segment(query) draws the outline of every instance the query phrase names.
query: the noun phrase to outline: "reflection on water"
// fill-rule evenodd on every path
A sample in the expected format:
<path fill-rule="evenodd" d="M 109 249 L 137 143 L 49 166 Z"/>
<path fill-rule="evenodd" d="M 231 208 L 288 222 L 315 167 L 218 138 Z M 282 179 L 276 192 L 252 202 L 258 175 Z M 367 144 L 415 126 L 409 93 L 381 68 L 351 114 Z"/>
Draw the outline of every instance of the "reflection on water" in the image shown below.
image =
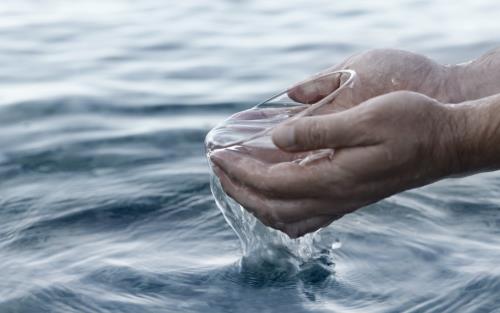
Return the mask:
<path fill-rule="evenodd" d="M 497 173 L 446 181 L 398 195 L 340 219 L 303 245 L 290 242 L 243 255 L 240 242 L 219 211 L 210 192 L 210 177 L 203 144 L 206 133 L 220 121 L 283 88 L 358 51 L 378 47 L 396 47 L 424 53 L 444 63 L 462 62 L 498 45 L 496 17 L 500 3 L 484 0 L 451 3 L 447 1 L 290 1 L 138 1 L 114 0 L 109 1 L 5 0 L 0 7 L 0 194 L 0 312 L 266 312 L 278 310 L 293 312 L 493 312 L 500 307 L 500 214 L 500 180 Z M 343 246 L 333 250 L 330 244 L 339 238 Z"/>

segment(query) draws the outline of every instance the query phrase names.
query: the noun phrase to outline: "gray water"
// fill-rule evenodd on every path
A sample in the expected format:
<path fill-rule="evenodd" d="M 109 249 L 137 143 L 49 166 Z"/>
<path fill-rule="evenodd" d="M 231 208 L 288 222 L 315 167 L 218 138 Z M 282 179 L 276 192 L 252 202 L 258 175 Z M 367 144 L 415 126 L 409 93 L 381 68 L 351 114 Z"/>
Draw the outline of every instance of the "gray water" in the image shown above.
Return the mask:
<path fill-rule="evenodd" d="M 464 62 L 498 45 L 498 15 L 500 4 L 496 1 L 305 1 L 201 1 L 119 0 L 99 1 L 2 0 L 0 10 L 0 312 L 404 312 L 496 312 L 500 306 L 500 175 L 493 173 L 442 182 L 395 196 L 338 220 L 320 234 L 325 242 L 340 240 L 335 249 L 320 245 L 316 257 L 306 262 L 277 249 L 266 255 L 242 256 L 240 241 L 219 212 L 211 194 L 203 141 L 207 131 L 230 114 L 248 108 L 277 91 L 356 52 L 379 47 L 394 47 L 422 53 L 444 63 Z"/>

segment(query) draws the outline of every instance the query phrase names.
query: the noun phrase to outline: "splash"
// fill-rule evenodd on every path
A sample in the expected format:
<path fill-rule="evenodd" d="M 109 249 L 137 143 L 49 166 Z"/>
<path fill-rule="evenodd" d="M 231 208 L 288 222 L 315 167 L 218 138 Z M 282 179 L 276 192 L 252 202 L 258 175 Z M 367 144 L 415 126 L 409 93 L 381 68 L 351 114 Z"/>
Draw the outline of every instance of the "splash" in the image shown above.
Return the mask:
<path fill-rule="evenodd" d="M 304 271 L 305 267 L 316 268 L 310 264 L 322 264 L 331 269 L 332 264 L 330 254 L 332 248 L 338 247 L 338 243 L 332 238 L 323 237 L 320 230 L 296 239 L 291 239 L 285 234 L 277 230 L 267 227 L 251 214 L 246 209 L 225 193 L 218 178 L 213 171 L 212 164 L 210 164 L 211 189 L 217 204 L 225 219 L 240 239 L 243 256 L 241 263 L 242 268 L 252 268 L 272 265 L 279 272 L 292 274 Z M 269 154 L 287 154 L 275 147 L 271 139 L 271 130 L 277 125 L 285 121 L 316 113 L 318 109 L 325 109 L 340 91 L 351 86 L 355 75 L 353 71 L 338 71 L 319 76 L 314 79 L 321 79 L 331 75 L 348 75 L 343 84 L 333 90 L 321 100 L 315 104 L 309 105 L 298 103 L 289 98 L 286 91 L 267 100 L 248 110 L 237 113 L 212 129 L 207 136 L 205 142 L 208 157 L 212 151 L 220 149 L 236 149 L 258 154 L 264 158 Z M 295 162 L 305 166 L 318 158 L 329 157 L 333 156 L 333 150 L 327 149 L 300 154 L 291 154 L 287 156 L 288 161 Z"/>
<path fill-rule="evenodd" d="M 211 183 L 211 189 L 217 204 L 225 219 L 237 235 L 240 241 L 243 255 L 239 263 L 240 272 L 246 281 L 254 285 L 278 284 L 296 280 L 307 281 L 312 279 L 321 280 L 327 279 L 333 272 L 334 265 L 331 255 L 333 249 L 340 247 L 340 243 L 336 239 L 321 235 L 321 231 L 317 231 L 296 239 L 289 238 L 286 234 L 266 226 L 251 214 L 242 206 L 225 193 L 217 177 L 211 169 L 210 175 Z"/>

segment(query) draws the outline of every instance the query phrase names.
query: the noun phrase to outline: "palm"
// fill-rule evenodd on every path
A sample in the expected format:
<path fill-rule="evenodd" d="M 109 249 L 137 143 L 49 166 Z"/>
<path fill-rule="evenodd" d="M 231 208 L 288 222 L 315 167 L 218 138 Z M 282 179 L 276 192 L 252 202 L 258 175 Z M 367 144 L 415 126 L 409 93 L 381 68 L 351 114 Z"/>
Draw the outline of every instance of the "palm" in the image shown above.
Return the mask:
<path fill-rule="evenodd" d="M 401 191 L 429 183 L 447 175 L 449 160 L 446 155 L 454 139 L 449 129 L 440 125 L 450 118 L 448 109 L 432 99 L 420 94 L 408 92 L 399 92 L 373 98 L 356 107 L 337 114 L 319 117 L 305 117 L 292 126 L 297 136 L 294 145 L 287 148 L 290 154 L 278 150 L 270 151 L 247 147 L 243 154 L 228 150 L 217 151 L 210 157 L 216 166 L 216 173 L 220 178 L 224 190 L 267 225 L 282 230 L 293 237 L 316 230 L 347 213 Z M 337 148 L 333 159 L 319 161 L 307 166 L 288 162 L 290 156 L 297 152 L 321 148 Z M 327 134 L 322 140 L 318 133 Z M 280 147 L 286 146 L 279 140 Z M 439 139 L 434 135 L 439 131 Z"/>

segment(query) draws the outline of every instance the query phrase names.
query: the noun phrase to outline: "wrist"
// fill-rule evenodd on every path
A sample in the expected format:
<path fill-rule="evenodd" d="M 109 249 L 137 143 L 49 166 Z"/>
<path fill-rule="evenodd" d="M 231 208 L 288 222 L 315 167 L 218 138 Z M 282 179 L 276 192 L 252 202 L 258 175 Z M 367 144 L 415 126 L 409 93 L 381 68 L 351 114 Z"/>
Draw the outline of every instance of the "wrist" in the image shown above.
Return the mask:
<path fill-rule="evenodd" d="M 500 165 L 500 109 L 500 96 L 494 96 L 447 106 L 448 115 L 447 128 L 444 136 L 444 146 L 447 162 L 449 165 L 447 176 L 457 176 L 470 174 L 478 172 L 498 169 Z"/>
<path fill-rule="evenodd" d="M 472 83 L 468 74 L 469 70 L 466 65 L 445 65 L 444 68 L 444 77 L 441 82 L 441 87 L 440 89 L 443 94 L 442 99 L 437 99 L 444 103 L 453 104 L 457 103 L 461 103 L 468 100 L 474 99 L 471 94 Z"/>
<path fill-rule="evenodd" d="M 471 62 L 466 64 L 461 64 L 448 66 L 449 72 L 448 92 L 450 96 L 450 100 L 449 103 L 460 103 L 481 98 L 488 95 L 481 96 L 482 90 L 480 90 L 481 78 L 476 72 L 477 72 Z"/>
<path fill-rule="evenodd" d="M 477 154 L 475 142 L 473 138 L 478 136 L 471 133 L 475 129 L 470 125 L 475 123 L 475 117 L 476 113 L 473 106 L 468 103 L 464 102 L 459 104 L 451 104 L 446 108 L 448 117 L 445 122 L 445 131 L 443 135 L 441 147 L 444 151 L 446 168 L 445 176 L 458 176 L 464 173 L 470 172 L 474 166 L 472 164 L 471 156 Z"/>
<path fill-rule="evenodd" d="M 446 83 L 447 87 L 447 94 L 451 96 L 449 103 L 456 103 L 478 99 L 486 97 L 500 93 L 500 70 L 500 49 L 496 49 L 486 54 L 475 60 L 465 63 L 456 65 L 446 66 L 449 75 Z"/>

